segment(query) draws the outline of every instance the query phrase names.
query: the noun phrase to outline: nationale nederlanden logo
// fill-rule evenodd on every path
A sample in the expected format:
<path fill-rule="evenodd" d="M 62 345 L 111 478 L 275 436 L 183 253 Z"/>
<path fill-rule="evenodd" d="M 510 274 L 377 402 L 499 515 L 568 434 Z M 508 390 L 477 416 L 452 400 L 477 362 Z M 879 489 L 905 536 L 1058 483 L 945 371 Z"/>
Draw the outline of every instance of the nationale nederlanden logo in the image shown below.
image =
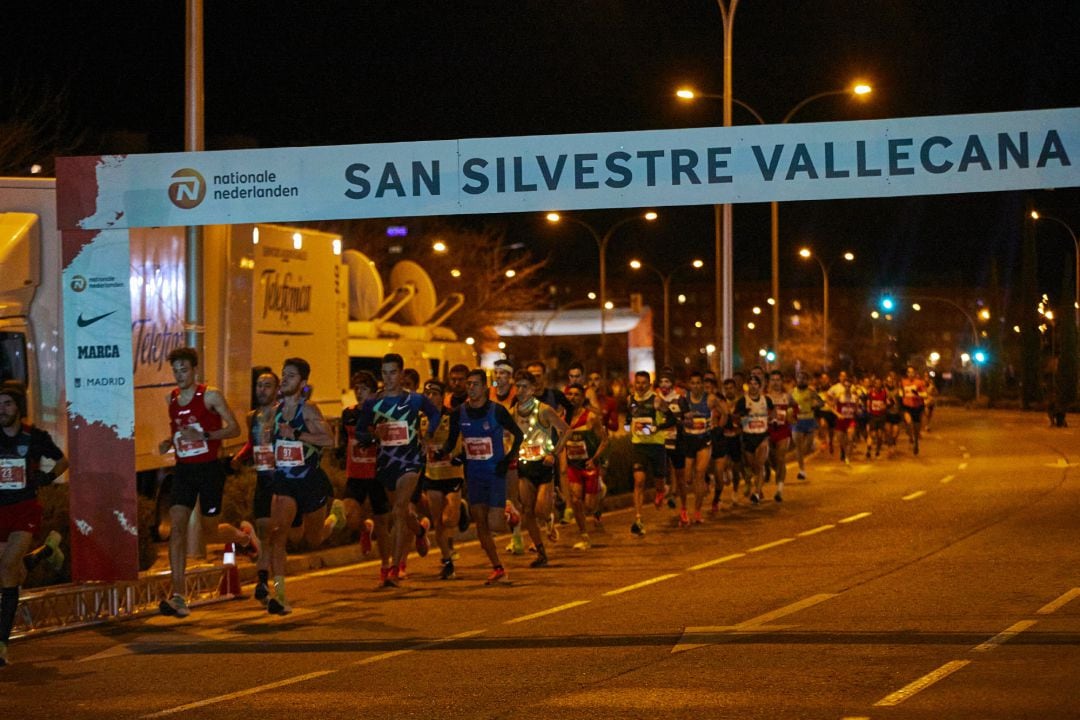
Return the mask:
<path fill-rule="evenodd" d="M 185 210 L 194 208 L 202 202 L 206 194 L 206 183 L 203 177 L 197 170 L 190 168 L 184 168 L 175 172 L 171 177 L 175 180 L 170 184 L 168 192 L 170 201 L 179 208 Z"/>

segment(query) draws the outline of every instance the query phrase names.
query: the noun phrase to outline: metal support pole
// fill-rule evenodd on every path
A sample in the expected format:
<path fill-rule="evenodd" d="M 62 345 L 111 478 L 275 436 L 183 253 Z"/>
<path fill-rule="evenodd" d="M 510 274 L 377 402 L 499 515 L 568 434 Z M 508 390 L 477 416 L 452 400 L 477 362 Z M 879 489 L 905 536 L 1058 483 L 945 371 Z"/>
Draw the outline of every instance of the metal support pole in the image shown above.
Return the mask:
<path fill-rule="evenodd" d="M 772 277 L 771 296 L 773 301 L 772 308 L 772 349 L 779 360 L 780 301 L 779 290 L 779 205 L 778 201 L 772 201 L 770 205 L 771 215 L 771 273 Z"/>

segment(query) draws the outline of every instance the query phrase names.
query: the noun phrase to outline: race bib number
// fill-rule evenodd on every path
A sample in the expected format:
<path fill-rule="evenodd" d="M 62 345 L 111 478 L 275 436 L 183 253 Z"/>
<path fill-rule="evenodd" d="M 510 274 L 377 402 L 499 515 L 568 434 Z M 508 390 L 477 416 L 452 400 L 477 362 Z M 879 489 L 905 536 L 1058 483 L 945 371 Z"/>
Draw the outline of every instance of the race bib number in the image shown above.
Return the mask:
<path fill-rule="evenodd" d="M 691 420 L 688 430 L 691 434 L 699 435 L 704 434 L 708 431 L 708 418 L 698 416 L 694 416 Z"/>
<path fill-rule="evenodd" d="M 856 407 L 850 404 L 846 404 L 840 407 L 840 417 L 847 419 L 851 419 L 855 417 Z"/>
<path fill-rule="evenodd" d="M 472 461 L 479 461 L 488 460 L 493 457 L 493 445 L 490 437 L 476 437 L 472 438 L 465 438 L 464 443 L 466 458 Z"/>
<path fill-rule="evenodd" d="M 761 434 L 767 432 L 767 418 L 760 416 L 747 416 L 742 419 L 742 425 L 744 432 L 751 434 Z"/>
<path fill-rule="evenodd" d="M 286 440 L 282 439 L 275 442 L 275 463 L 277 468 L 290 468 L 302 466 L 304 463 L 304 456 L 303 443 L 296 440 Z"/>
<path fill-rule="evenodd" d="M 372 452 L 374 446 L 367 448 L 363 447 L 354 439 L 349 441 L 348 448 L 349 458 L 350 462 L 358 464 L 374 464 L 376 461 L 376 453 Z"/>
<path fill-rule="evenodd" d="M 209 448 L 207 443 L 203 438 L 193 441 L 182 439 L 180 431 L 174 434 L 173 439 L 177 457 L 182 458 L 194 457 L 209 453 Z M 198 423 L 194 423 L 186 427 L 189 427 L 201 433 L 203 432 L 203 428 Z"/>
<path fill-rule="evenodd" d="M 527 444 L 521 446 L 520 455 L 520 459 L 527 462 L 542 460 L 545 454 L 543 445 L 537 444 Z"/>
<path fill-rule="evenodd" d="M 885 400 L 873 399 L 870 404 L 872 413 L 879 413 L 885 410 L 886 406 Z"/>
<path fill-rule="evenodd" d="M 0 458 L 0 490 L 23 490 L 26 486 L 26 461 L 22 458 Z"/>
<path fill-rule="evenodd" d="M 582 440 L 569 440 L 565 445 L 567 460 L 588 460 L 589 456 L 587 450 L 586 443 Z"/>
<path fill-rule="evenodd" d="M 409 427 L 406 421 L 397 421 L 391 420 L 380 424 L 382 436 L 381 443 L 383 446 L 394 447 L 407 445 L 409 442 Z"/>
<path fill-rule="evenodd" d="M 650 437 L 653 433 L 653 422 L 651 418 L 641 417 L 636 417 L 631 419 L 631 431 L 634 436 L 641 437 Z"/>
<path fill-rule="evenodd" d="M 275 469 L 275 455 L 274 446 L 267 444 L 261 444 L 253 446 L 253 460 L 256 471 L 261 472 L 271 471 Z"/>

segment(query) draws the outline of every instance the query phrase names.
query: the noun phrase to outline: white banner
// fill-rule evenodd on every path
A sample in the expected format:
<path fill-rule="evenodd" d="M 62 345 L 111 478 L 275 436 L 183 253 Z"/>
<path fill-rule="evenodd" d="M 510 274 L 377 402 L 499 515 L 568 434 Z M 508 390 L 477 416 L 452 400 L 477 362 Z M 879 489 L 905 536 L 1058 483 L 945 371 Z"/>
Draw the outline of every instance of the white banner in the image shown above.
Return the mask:
<path fill-rule="evenodd" d="M 1080 186 L 1080 108 L 1005 113 L 808 124 L 765 125 L 630 132 L 435 141 L 407 143 L 101 157 L 96 161 L 96 205 L 66 218 L 78 228 L 157 226 L 632 207 L 667 206 L 943 194 Z"/>
<path fill-rule="evenodd" d="M 128 231 L 101 231 L 80 249 L 78 255 L 63 269 L 64 350 L 67 384 L 68 416 L 92 424 L 100 423 L 121 438 L 132 438 L 134 429 L 132 360 L 132 325 Z"/>

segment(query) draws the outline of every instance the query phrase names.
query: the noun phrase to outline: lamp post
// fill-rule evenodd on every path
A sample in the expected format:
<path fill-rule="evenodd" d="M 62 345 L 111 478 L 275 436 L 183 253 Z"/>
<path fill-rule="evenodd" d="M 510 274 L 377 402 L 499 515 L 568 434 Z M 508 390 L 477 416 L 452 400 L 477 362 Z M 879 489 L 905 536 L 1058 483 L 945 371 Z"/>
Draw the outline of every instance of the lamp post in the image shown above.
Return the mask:
<path fill-rule="evenodd" d="M 780 318 L 779 277 L 779 202 L 774 200 L 770 202 L 771 238 L 771 295 L 774 301 L 772 308 L 772 345 L 774 352 L 778 351 Z M 872 88 L 868 83 L 858 82 L 849 87 L 820 92 L 803 99 L 789 110 L 779 123 L 788 124 L 796 113 L 812 102 L 826 97 L 852 94 L 859 97 L 872 93 Z M 723 100 L 724 96 L 719 94 L 699 93 L 689 88 L 682 88 L 676 91 L 676 96 L 685 100 L 692 100 L 698 97 Z M 731 102 L 745 109 L 762 125 L 767 124 L 763 116 L 750 105 L 736 98 L 731 98 Z"/>
<path fill-rule="evenodd" d="M 829 277 L 828 272 L 831 267 L 834 260 L 827 265 L 815 254 L 808 248 L 803 247 L 798 254 L 805 259 L 814 259 L 820 266 L 823 276 L 823 359 L 824 367 L 828 368 L 829 364 L 828 341 L 829 288 Z M 849 251 L 844 253 L 841 257 L 848 262 L 854 261 L 855 257 L 853 253 Z"/>
<path fill-rule="evenodd" d="M 634 259 L 628 264 L 632 269 L 639 270 L 643 268 L 653 272 L 661 279 L 663 294 L 663 366 L 670 366 L 670 283 L 673 277 L 681 268 L 677 268 L 666 274 L 650 264 Z M 704 262 L 696 258 L 691 264 L 691 268 L 698 269 L 704 267 Z"/>
<path fill-rule="evenodd" d="M 929 296 L 905 296 L 906 299 L 921 302 L 937 302 L 946 304 L 957 310 L 965 317 L 972 334 L 973 350 L 977 351 L 981 344 L 977 326 L 974 317 L 964 308 L 956 302 L 945 297 Z M 981 366 L 983 361 L 976 358 L 973 363 L 975 367 L 975 403 L 979 402 L 981 395 Z M 916 305 L 912 307 L 918 312 L 922 308 Z"/>
<path fill-rule="evenodd" d="M 606 286 L 606 246 L 616 230 L 622 226 L 636 220 L 645 220 L 651 222 L 657 219 L 657 213 L 650 211 L 640 216 L 636 215 L 623 218 L 614 224 L 602 235 L 589 223 L 572 216 L 551 212 L 545 216 L 549 223 L 557 223 L 564 219 L 574 223 L 586 229 L 597 243 L 599 258 L 600 312 L 600 341 L 599 352 L 602 377 L 607 378 L 606 339 L 606 315 L 607 311 Z"/>
<path fill-rule="evenodd" d="M 1074 244 L 1075 256 L 1075 266 L 1074 287 L 1075 292 L 1074 303 L 1074 321 L 1080 331 L 1080 241 L 1072 227 L 1062 220 L 1054 216 L 1043 214 L 1033 210 L 1029 216 L 1034 220 L 1044 219 L 1053 221 L 1064 227 L 1069 234 Z"/>

